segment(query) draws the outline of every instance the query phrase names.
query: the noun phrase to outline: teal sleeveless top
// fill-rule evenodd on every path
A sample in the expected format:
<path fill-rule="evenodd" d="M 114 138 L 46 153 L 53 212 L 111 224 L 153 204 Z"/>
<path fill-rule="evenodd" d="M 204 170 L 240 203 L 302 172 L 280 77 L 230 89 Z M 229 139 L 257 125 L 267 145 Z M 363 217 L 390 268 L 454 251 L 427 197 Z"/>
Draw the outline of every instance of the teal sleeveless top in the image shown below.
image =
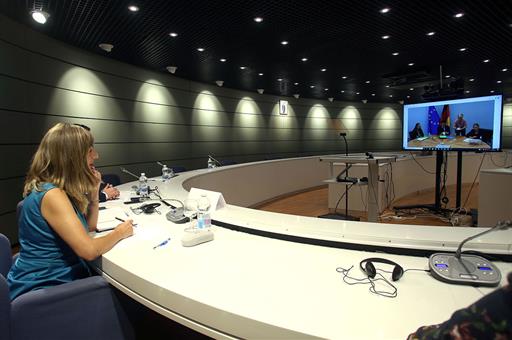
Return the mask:
<path fill-rule="evenodd" d="M 24 200 L 23 207 L 18 219 L 20 250 L 19 255 L 9 272 L 7 276 L 11 301 L 25 292 L 57 285 L 92 275 L 84 259 L 79 258 L 67 244 L 50 226 L 41 214 L 41 201 L 45 194 L 56 186 L 50 183 L 44 183 L 40 191 L 33 190 Z M 78 217 L 87 231 L 87 222 L 84 215 L 75 208 Z"/>

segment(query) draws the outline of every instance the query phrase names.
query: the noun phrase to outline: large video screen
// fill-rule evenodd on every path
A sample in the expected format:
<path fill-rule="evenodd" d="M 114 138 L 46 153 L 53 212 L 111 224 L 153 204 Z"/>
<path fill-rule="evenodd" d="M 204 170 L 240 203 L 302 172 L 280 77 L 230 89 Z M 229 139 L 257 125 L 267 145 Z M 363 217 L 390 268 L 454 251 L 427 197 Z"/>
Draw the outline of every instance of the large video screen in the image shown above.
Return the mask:
<path fill-rule="evenodd" d="M 403 126 L 403 150 L 432 150 L 459 151 L 463 150 L 480 151 L 499 151 L 501 147 L 502 108 L 502 95 L 487 96 L 404 105 Z"/>

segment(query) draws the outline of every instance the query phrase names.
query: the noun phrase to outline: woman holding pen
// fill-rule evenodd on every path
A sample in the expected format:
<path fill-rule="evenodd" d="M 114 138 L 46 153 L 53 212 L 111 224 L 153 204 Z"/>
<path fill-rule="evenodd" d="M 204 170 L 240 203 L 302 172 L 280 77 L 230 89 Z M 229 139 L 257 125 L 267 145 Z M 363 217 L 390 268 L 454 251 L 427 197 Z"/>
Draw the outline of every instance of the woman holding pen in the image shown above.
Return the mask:
<path fill-rule="evenodd" d="M 114 231 L 103 237 L 91 238 L 88 233 L 96 228 L 98 217 L 98 197 L 101 175 L 94 167 L 94 161 L 99 157 L 94 147 L 94 139 L 87 126 L 64 123 L 58 123 L 48 131 L 42 140 L 34 156 L 25 181 L 23 206 L 18 220 L 20 248 L 20 253 L 7 276 L 11 299 L 29 291 L 65 283 L 91 275 L 85 261 L 93 260 L 109 250 L 120 240 L 133 235 L 132 220 L 127 220 L 116 227 Z"/>

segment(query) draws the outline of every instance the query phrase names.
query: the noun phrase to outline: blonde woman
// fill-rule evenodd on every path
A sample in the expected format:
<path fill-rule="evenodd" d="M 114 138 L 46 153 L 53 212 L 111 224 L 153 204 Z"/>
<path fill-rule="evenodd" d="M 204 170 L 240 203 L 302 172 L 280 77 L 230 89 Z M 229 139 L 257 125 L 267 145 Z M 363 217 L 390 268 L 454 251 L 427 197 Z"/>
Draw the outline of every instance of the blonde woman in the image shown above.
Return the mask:
<path fill-rule="evenodd" d="M 84 260 L 89 261 L 94 259 L 111 249 L 119 240 L 133 235 L 132 219 L 120 224 L 110 234 L 99 238 L 91 238 L 88 233 L 96 228 L 98 217 L 98 194 L 102 175 L 94 168 L 94 161 L 99 157 L 94 147 L 94 138 L 86 126 L 63 123 L 58 123 L 48 131 L 42 140 L 33 158 L 24 186 L 24 204 L 18 220 L 20 248 L 20 254 L 7 276 L 11 299 L 29 291 L 68 282 L 91 275 Z"/>

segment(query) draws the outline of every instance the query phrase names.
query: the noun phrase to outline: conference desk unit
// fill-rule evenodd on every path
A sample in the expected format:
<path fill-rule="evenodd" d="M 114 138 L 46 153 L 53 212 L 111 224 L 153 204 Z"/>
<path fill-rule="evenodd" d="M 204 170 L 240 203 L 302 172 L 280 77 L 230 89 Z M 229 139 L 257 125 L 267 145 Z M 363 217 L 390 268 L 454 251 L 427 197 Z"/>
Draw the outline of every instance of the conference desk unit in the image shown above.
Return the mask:
<path fill-rule="evenodd" d="M 188 249 L 180 244 L 187 225 L 171 223 L 164 218 L 168 208 L 162 205 L 160 214 L 132 216 L 138 224 L 132 237 L 122 241 L 93 263 L 100 273 L 115 287 L 149 308 L 192 329 L 215 338 L 263 338 L 402 339 L 422 325 L 435 324 L 448 319 L 455 310 L 466 307 L 494 289 L 452 285 L 437 281 L 427 272 L 408 272 L 395 284 L 398 290 L 397 298 L 388 298 L 371 294 L 368 285 L 351 286 L 344 283 L 337 267 L 351 268 L 350 277 L 365 278 L 359 267 L 360 260 L 370 257 L 382 257 L 396 262 L 406 269 L 428 269 L 428 254 L 437 251 L 454 251 L 461 240 L 483 230 L 479 228 L 446 228 L 329 220 L 253 210 L 247 207 L 285 193 L 316 186 L 329 176 L 327 164 L 319 161 L 319 156 L 235 165 L 221 168 L 198 170 L 180 174 L 164 184 L 159 178 L 149 182 L 151 187 L 158 186 L 164 198 L 185 199 L 191 187 L 195 187 L 223 192 L 228 205 L 212 214 L 215 240 Z M 464 248 L 495 254 L 509 260 L 512 256 L 512 231 L 499 231 L 468 242 Z M 120 186 L 121 199 L 104 203 L 105 208 L 121 207 L 132 214 L 122 202 L 129 198 L 131 182 Z M 494 262 L 504 275 L 512 270 L 512 262 Z M 166 246 L 153 249 L 156 244 L 170 237 L 170 242 Z M 377 266 L 390 271 L 391 267 Z"/>

